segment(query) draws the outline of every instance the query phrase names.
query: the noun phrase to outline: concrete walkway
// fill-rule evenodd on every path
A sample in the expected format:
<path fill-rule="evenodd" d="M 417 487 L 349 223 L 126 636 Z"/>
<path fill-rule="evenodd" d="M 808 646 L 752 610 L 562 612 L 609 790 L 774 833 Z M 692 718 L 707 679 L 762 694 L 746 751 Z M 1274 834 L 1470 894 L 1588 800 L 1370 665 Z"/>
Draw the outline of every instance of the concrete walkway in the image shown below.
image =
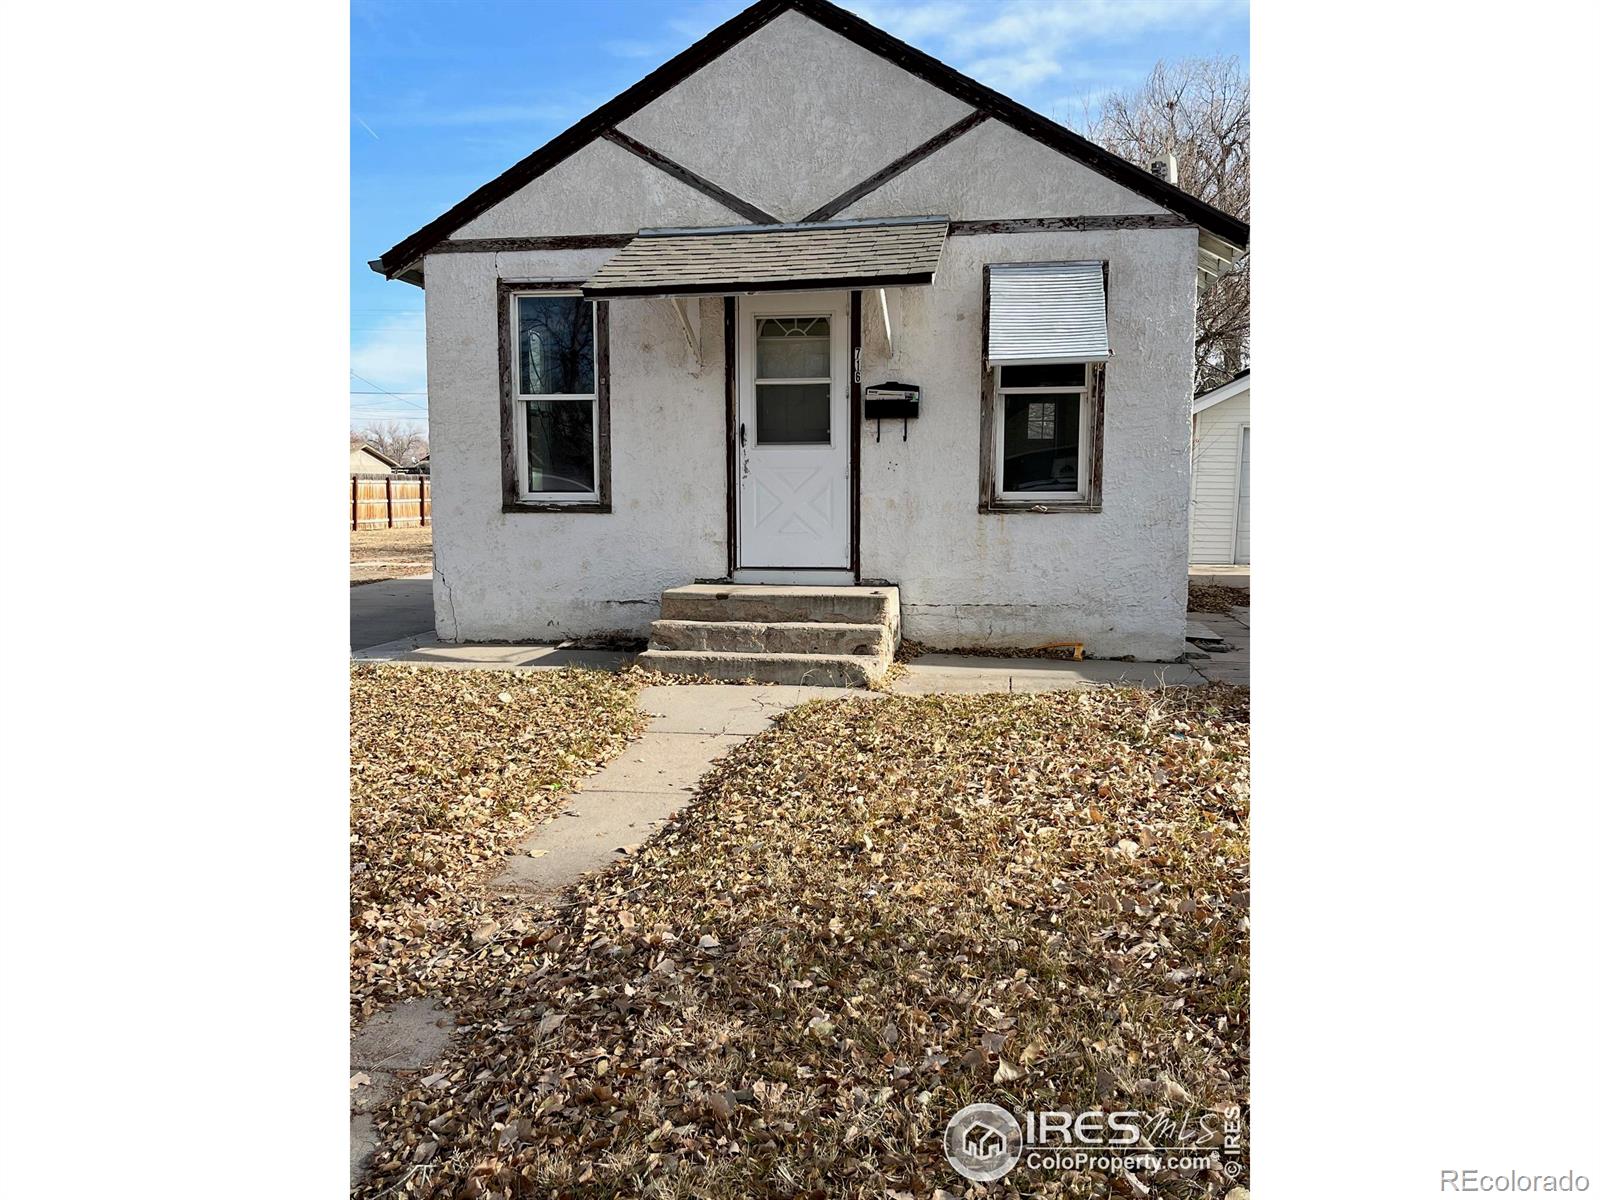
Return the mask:
<path fill-rule="evenodd" d="M 579 666 L 618 671 L 631 664 L 636 655 L 626 651 L 587 650 L 544 644 L 516 643 L 444 643 L 431 630 L 353 651 L 354 661 L 400 663 L 462 669 L 550 669 Z"/>
<path fill-rule="evenodd" d="M 1183 663 L 1132 663 L 1093 659 L 1078 663 L 1049 659 L 1007 658 L 928 653 L 911 662 L 889 688 L 898 694 L 971 693 L 1000 691 L 1033 692 L 1122 683 L 1143 686 L 1179 686 L 1200 684 L 1208 680 L 1249 684 L 1249 608 L 1236 606 L 1230 614 L 1192 613 L 1188 617 L 1216 634 L 1228 649 L 1204 651 L 1190 643 L 1193 660 Z M 351 642 L 354 660 L 403 663 L 461 669 L 548 669 L 577 666 L 617 671 L 631 664 L 636 656 L 628 651 L 583 649 L 545 644 L 453 644 L 441 642 L 433 630 L 432 575 L 361 585 L 351 589 Z M 1191 579 L 1203 572 L 1218 572 L 1217 579 L 1248 586 L 1249 567 L 1191 567 Z M 850 693 L 852 689 L 815 689 L 832 697 Z"/>
<path fill-rule="evenodd" d="M 361 650 L 416 634 L 431 633 L 434 627 L 432 574 L 358 585 L 350 587 L 350 633 L 352 650 Z"/>
<path fill-rule="evenodd" d="M 487 885 L 494 891 L 555 892 L 591 871 L 601 869 L 641 843 L 689 801 L 697 783 L 715 760 L 767 727 L 778 714 L 810 699 L 876 698 L 878 694 L 854 689 L 776 685 L 735 686 L 693 685 L 650 686 L 640 691 L 636 704 L 652 718 L 645 734 L 579 788 L 565 813 L 537 829 L 506 862 L 505 870 Z"/>
<path fill-rule="evenodd" d="M 538 828 L 506 861 L 505 869 L 484 886 L 485 891 L 498 894 L 553 893 L 630 852 L 691 799 L 696 784 L 717 758 L 768 727 L 778 714 L 810 699 L 878 699 L 878 693 L 829 687 L 680 685 L 643 688 L 635 702 L 651 719 L 644 734 L 572 794 L 567 810 Z M 374 1015 L 351 1042 L 351 1181 L 353 1187 L 376 1144 L 373 1113 L 400 1092 L 402 1076 L 423 1071 L 445 1052 L 454 1022 L 453 1015 L 434 1002 L 418 999 Z"/>
<path fill-rule="evenodd" d="M 1196 685 L 1223 674 L 1228 682 L 1248 682 L 1248 627 L 1236 618 L 1217 614 L 1190 614 L 1203 623 L 1216 622 L 1218 635 L 1236 648 L 1227 656 L 1212 654 L 1213 662 L 1154 663 L 1089 660 L 1082 662 L 1032 658 L 1007 658 L 937 653 L 926 653 L 908 664 L 888 688 L 892 693 L 915 695 L 939 693 L 1032 692 L 1120 684 L 1152 687 Z M 429 632 L 356 651 L 352 656 L 356 661 L 390 662 L 458 669 L 507 669 L 536 670 L 575 666 L 616 671 L 632 663 L 635 655 L 622 651 L 588 650 L 537 644 L 445 644 Z M 861 694 L 859 689 L 819 688 L 802 690 L 832 697 Z M 740 686 L 741 691 L 758 692 L 776 685 Z M 1249 609 L 1235 609 L 1247 622 Z"/>
<path fill-rule="evenodd" d="M 455 1017 L 432 1000 L 420 999 L 400 1004 L 371 1017 L 351 1041 L 351 1077 L 350 1180 L 353 1187 L 376 1144 L 373 1113 L 400 1093 L 402 1075 L 417 1072 L 442 1055 L 448 1044 Z"/>
<path fill-rule="evenodd" d="M 1153 663 L 1089 660 L 1078 662 L 1037 658 L 1005 658 L 935 653 L 926 653 L 912 661 L 890 687 L 893 693 L 914 695 L 940 693 L 1028 692 L 1063 690 L 1111 684 L 1129 684 L 1148 687 L 1194 685 L 1204 682 L 1199 672 L 1186 663 Z"/>
<path fill-rule="evenodd" d="M 1198 626 L 1213 634 L 1222 647 L 1217 649 L 1211 640 L 1191 644 L 1194 668 L 1208 681 L 1249 686 L 1250 680 L 1249 662 L 1250 650 L 1250 608 L 1234 607 L 1229 614 L 1213 613 L 1189 613 L 1191 629 Z"/>

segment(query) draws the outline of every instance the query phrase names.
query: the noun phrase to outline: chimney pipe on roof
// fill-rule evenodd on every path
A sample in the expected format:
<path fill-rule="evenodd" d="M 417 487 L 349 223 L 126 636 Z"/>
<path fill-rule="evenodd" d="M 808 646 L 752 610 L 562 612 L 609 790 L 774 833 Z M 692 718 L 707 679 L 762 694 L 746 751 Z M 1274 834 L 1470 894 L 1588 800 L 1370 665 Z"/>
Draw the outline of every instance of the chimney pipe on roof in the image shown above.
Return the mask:
<path fill-rule="evenodd" d="M 1170 184 L 1176 185 L 1178 180 L 1177 159 L 1175 153 L 1169 152 L 1162 158 L 1154 159 L 1148 163 L 1148 169 L 1150 173 Z"/>

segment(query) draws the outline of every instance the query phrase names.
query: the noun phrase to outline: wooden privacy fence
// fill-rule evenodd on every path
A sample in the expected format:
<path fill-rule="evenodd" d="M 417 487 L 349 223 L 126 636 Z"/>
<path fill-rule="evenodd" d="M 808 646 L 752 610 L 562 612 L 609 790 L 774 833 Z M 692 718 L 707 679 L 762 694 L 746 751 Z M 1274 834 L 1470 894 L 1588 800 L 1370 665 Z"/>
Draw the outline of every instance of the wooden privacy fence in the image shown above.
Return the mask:
<path fill-rule="evenodd" d="M 351 530 L 426 527 L 431 525 L 431 477 L 420 475 L 352 474 L 350 492 Z"/>

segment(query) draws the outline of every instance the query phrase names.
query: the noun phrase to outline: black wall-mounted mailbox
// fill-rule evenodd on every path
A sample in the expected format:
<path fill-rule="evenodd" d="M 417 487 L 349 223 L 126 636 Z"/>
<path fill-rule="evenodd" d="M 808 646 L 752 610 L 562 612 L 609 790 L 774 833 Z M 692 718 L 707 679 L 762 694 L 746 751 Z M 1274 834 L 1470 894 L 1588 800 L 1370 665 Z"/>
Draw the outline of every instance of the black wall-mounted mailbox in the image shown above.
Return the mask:
<path fill-rule="evenodd" d="M 919 417 L 920 388 L 915 385 L 891 381 L 880 385 L 867 387 L 864 392 L 863 417 L 870 420 L 890 418 L 909 419 Z"/>

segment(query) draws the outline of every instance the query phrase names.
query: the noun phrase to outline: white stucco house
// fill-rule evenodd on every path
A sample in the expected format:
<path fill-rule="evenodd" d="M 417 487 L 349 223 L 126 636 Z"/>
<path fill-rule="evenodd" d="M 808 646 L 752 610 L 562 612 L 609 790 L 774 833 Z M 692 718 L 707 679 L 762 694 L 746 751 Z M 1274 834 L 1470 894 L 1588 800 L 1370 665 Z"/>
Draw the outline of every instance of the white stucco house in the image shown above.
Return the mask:
<path fill-rule="evenodd" d="M 860 653 L 860 626 L 877 623 L 937 648 L 1082 642 L 1089 656 L 1171 660 L 1182 654 L 1189 531 L 1191 384 L 1196 288 L 1247 246 L 1249 227 L 823 0 L 760 0 L 384 254 L 373 269 L 425 289 L 431 451 L 445 488 L 434 510 L 437 630 L 444 640 L 548 639 L 621 630 L 650 636 L 655 666 L 762 675 L 750 657 Z"/>
<path fill-rule="evenodd" d="M 1226 383 L 1196 395 L 1192 406 L 1194 415 L 1192 461 L 1190 563 L 1196 565 L 1250 564 L 1249 520 L 1250 476 L 1250 375 L 1248 367 Z"/>

